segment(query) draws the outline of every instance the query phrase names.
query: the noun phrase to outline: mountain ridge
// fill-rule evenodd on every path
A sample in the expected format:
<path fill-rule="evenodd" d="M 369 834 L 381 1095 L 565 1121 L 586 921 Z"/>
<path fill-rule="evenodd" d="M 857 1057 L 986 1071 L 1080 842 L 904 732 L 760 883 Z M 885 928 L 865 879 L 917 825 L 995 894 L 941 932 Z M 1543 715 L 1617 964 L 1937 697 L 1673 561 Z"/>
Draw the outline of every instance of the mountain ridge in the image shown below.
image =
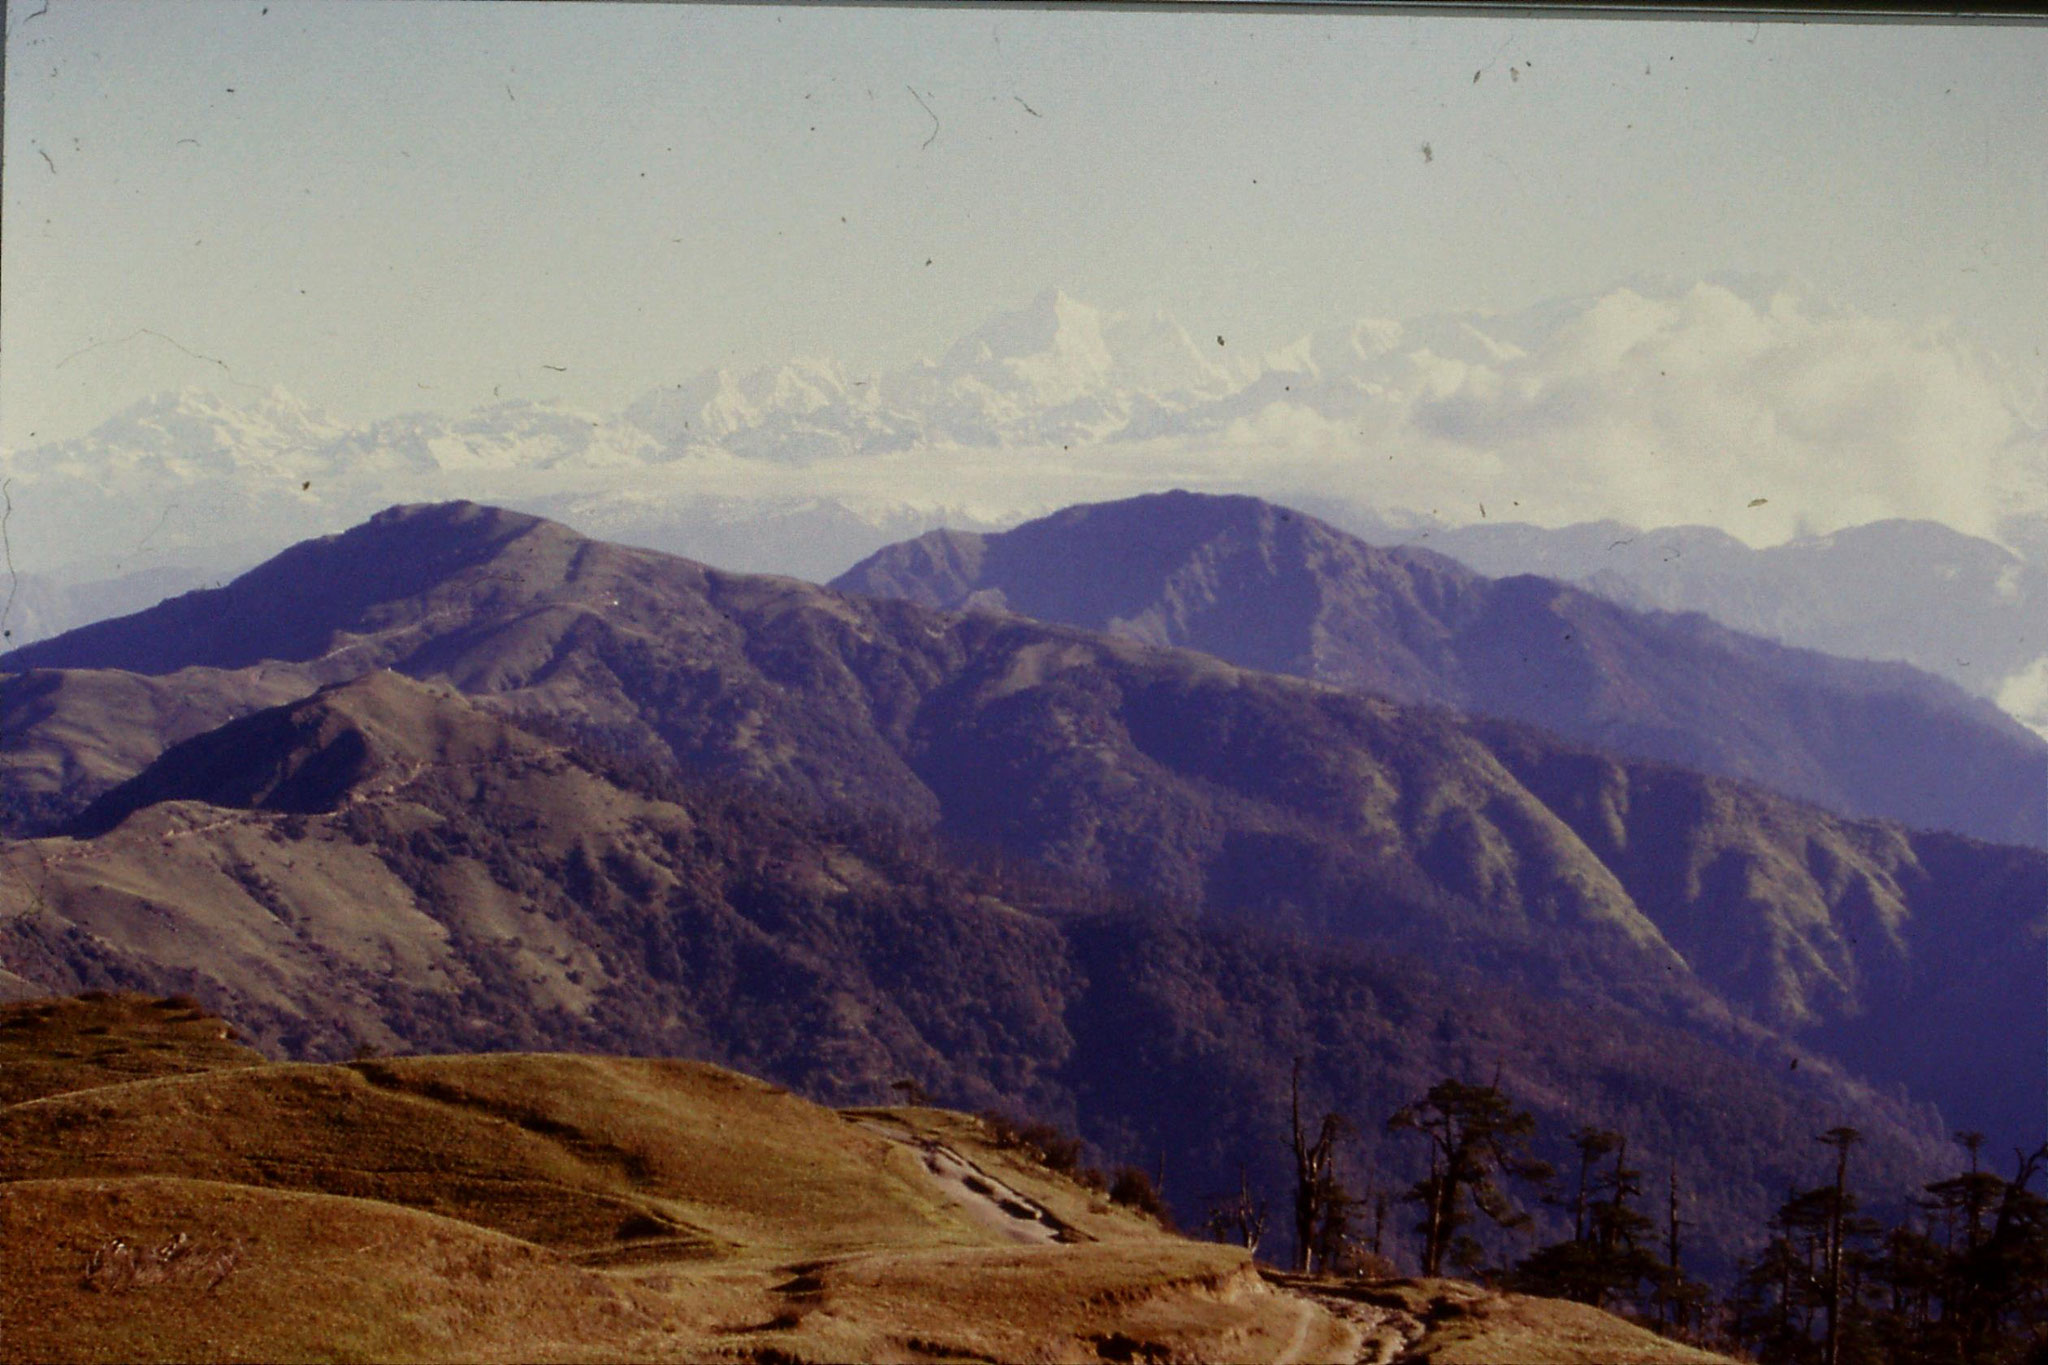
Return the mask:
<path fill-rule="evenodd" d="M 13 528 L 16 562 L 39 573 L 78 554 L 82 538 L 227 569 L 222 543 L 248 541 L 254 554 L 355 520 L 386 503 L 466 496 L 553 513 L 580 502 L 619 498 L 658 508 L 671 525 L 660 543 L 724 563 L 716 502 L 763 504 L 749 567 L 829 575 L 890 538 L 856 531 L 830 560 L 784 513 L 791 500 L 825 497 L 858 522 L 935 516 L 937 497 L 992 523 L 1045 512 L 1088 488 L 1105 497 L 1183 481 L 1297 502 L 1326 499 L 1427 520 L 1519 516 L 1550 523 L 1597 514 L 1651 524 L 1705 521 L 1759 543 L 1816 527 L 1919 515 L 2020 543 L 2039 537 L 2041 425 L 1961 336 L 1830 308 L 1796 280 L 1635 281 L 1510 313 L 1360 321 L 1313 332 L 1273 351 L 1219 321 L 1097 309 L 1055 292 L 987 316 L 929 359 L 868 369 L 812 359 L 698 374 L 584 411 L 547 391 L 445 413 L 407 411 L 354 425 L 335 423 L 282 394 L 237 406 L 204 392 L 144 403 L 76 439 L 0 451 L 19 512 Z M 1826 378 L 1874 366 L 1893 376 L 1899 423 L 1871 429 L 1856 391 Z M 1971 408 L 1967 480 L 1928 478 L 1926 461 L 1955 415 L 1935 399 Z M 1846 490 L 1832 472 L 1853 458 L 1871 474 Z M 1767 502 L 1730 491 L 1755 479 L 1772 486 Z M 1638 477 L 1645 449 L 1665 456 L 1655 478 Z M 1757 386 L 1732 376 L 1769 371 L 1786 382 Z M 578 526 L 617 537 L 623 525 L 589 520 Z M 1785 439 L 1757 448 L 1750 433 L 1772 428 Z"/>
<path fill-rule="evenodd" d="M 1540 734 L 1234 667 L 1210 657 L 1006 616 L 954 615 L 602 545 L 532 519 L 460 505 L 407 509 L 287 556 L 297 596 L 264 612 L 247 583 L 8 656 L 6 663 L 233 661 L 288 644 L 303 658 L 261 665 L 318 684 L 386 666 L 484 699 L 510 717 L 552 723 L 656 766 L 765 785 L 806 802 L 860 807 L 1209 915 L 1442 955 L 1506 980 L 1721 1028 L 1738 1019 L 1828 1040 L 1881 1080 L 1906 1078 L 1986 1129 L 2030 1125 L 2036 1079 L 2000 1050 L 1998 1076 L 1928 1075 L 1924 1056 L 1967 1035 L 2047 1027 L 2039 994 L 2024 982 L 1980 1009 L 1935 1018 L 1910 1053 L 1885 1050 L 1916 1001 L 1956 999 L 1986 963 L 2000 982 L 2029 960 L 2048 888 L 2043 856 L 1830 815 L 1767 791 L 1643 761 L 1616 760 Z M 1642 792 L 1676 821 L 1663 853 L 1635 862 L 1605 832 Z M 1717 955 L 1674 946 L 1710 923 L 1728 950 Z"/>
<path fill-rule="evenodd" d="M 1174 492 L 1069 509 L 1000 533 L 933 533 L 881 551 L 834 580 L 833 587 L 953 610 L 1006 608 L 1027 616 L 1205 652 L 1248 666 L 1531 723 L 1584 742 L 1763 783 L 1840 810 L 2037 846 L 2048 843 L 2048 744 L 1987 703 L 1907 666 L 1836 659 L 1730 631 L 1702 617 L 1634 611 L 1557 581 L 1524 575 L 1490 580 L 1429 549 L 1374 547 L 1310 516 L 1259 499 Z"/>
<path fill-rule="evenodd" d="M 2040 523 L 2015 516 L 2001 531 L 2006 543 L 1967 535 L 1935 521 L 1890 518 L 1755 549 L 1710 526 L 1641 528 L 1611 521 L 1546 528 L 1503 523 L 1433 528 L 1429 545 L 1486 574 L 1545 573 L 1637 609 L 1702 612 L 1730 628 L 1845 657 L 1899 660 L 1944 677 L 2042 731 L 2044 720 L 2041 658 L 2048 635 L 2048 585 L 2039 566 Z M 1378 530 L 1406 540 L 1393 526 Z"/>
<path fill-rule="evenodd" d="M 1333 1107 L 1380 1116 L 1445 1075 L 1498 1071 L 1556 1135 L 1591 1116 L 1633 1128 L 1645 1149 L 1668 1150 L 1717 1197 L 1701 1207 L 1702 1246 L 1733 1248 L 1805 1147 L 1800 1131 L 1816 1106 L 1868 1128 L 1873 1166 L 1902 1178 L 1939 1159 L 1941 1130 L 1929 1113 L 1848 1077 L 1822 1055 L 1734 1019 L 1695 1029 L 1628 1007 L 1557 998 L 1413 956 L 1200 922 L 1015 865 L 967 862 L 904 827 L 626 769 L 529 730 L 444 687 L 373 673 L 224 727 L 203 747 L 251 775 L 236 782 L 174 750 L 117 795 L 111 817 L 70 837 L 0 845 L 0 962 L 46 991 L 105 986 L 185 991 L 231 1013 L 269 1053 L 331 1061 L 358 1049 L 655 1051 L 742 1067 L 836 1104 L 877 1102 L 901 1076 L 963 1107 L 1011 1107 L 1071 1124 L 1126 1160 L 1170 1148 L 1194 1199 L 1229 1184 L 1244 1161 L 1274 1181 L 1290 1054 L 1308 1059 L 1307 1083 Z M 264 779 L 308 765 L 352 729 L 364 756 L 313 803 Z M 1371 1130 L 1358 1139 L 1375 1160 L 1406 1168 L 1398 1138 Z"/>

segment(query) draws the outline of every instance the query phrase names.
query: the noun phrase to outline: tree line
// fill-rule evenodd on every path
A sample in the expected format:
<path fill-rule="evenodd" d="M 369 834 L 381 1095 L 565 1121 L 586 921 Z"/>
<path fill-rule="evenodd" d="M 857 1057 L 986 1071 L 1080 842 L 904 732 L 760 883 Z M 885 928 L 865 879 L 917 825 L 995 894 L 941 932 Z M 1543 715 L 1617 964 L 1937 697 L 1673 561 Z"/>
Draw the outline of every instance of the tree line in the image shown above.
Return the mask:
<path fill-rule="evenodd" d="M 1561 1169 L 1533 1154 L 1538 1125 L 1499 1086 L 1444 1079 L 1385 1119 L 1389 1132 L 1412 1136 L 1427 1158 L 1427 1172 L 1411 1182 L 1354 1189 L 1340 1172 L 1339 1149 L 1356 1128 L 1343 1113 L 1303 1116 L 1300 1059 L 1295 1059 L 1289 1120 L 1291 1268 L 1296 1274 L 1385 1278 L 1397 1275 L 1401 1211 L 1411 1213 L 1413 1264 L 1424 1278 L 1456 1273 L 1506 1290 L 1589 1303 L 1680 1340 L 1785 1365 L 2048 1365 L 2048 1198 L 2034 1189 L 2048 1164 L 2048 1141 L 2032 1152 L 2015 1151 L 2010 1176 L 1989 1167 L 1978 1132 L 1957 1133 L 1967 1169 L 1925 1185 L 1905 1202 L 1906 1216 L 1891 1226 L 1863 1212 L 1852 1177 L 1859 1131 L 1840 1126 L 1816 1135 L 1816 1184 L 1790 1188 L 1728 1293 L 1720 1294 L 1685 1271 L 1685 1196 L 1674 1160 L 1653 1174 L 1623 1132 L 1583 1125 L 1568 1135 L 1572 1159 Z M 1236 1190 L 1211 1201 L 1205 1232 L 1256 1251 L 1270 1230 L 1270 1210 L 1244 1171 Z M 1517 1258 L 1490 1255 L 1481 1235 L 1488 1225 L 1508 1232 L 1532 1228 L 1531 1200 L 1570 1216 L 1571 1234 Z"/>

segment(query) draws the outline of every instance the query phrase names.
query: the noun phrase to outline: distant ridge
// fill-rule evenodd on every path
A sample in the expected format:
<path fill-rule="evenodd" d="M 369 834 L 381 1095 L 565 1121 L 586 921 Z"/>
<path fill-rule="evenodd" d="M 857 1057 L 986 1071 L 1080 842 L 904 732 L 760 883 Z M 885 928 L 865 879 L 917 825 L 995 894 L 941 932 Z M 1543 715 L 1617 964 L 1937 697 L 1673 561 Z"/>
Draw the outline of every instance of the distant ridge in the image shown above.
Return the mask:
<path fill-rule="evenodd" d="M 46 660 L 61 658 L 65 668 L 115 668 L 154 676 L 192 666 L 237 669 L 270 659 L 301 662 L 334 679 L 353 676 L 361 667 L 321 657 L 333 645 L 336 623 L 366 624 L 382 618 L 364 613 L 427 591 L 467 568 L 489 562 L 516 541 L 530 554 L 581 540 L 565 528 L 541 518 L 466 502 L 394 507 L 343 533 L 300 542 L 221 587 L 189 591 L 136 614 L 100 621 L 0 656 L 0 668 L 15 671 L 47 666 Z M 346 573 L 332 572 L 338 560 L 347 562 Z"/>
<path fill-rule="evenodd" d="M 2048 547 L 2039 521 L 2014 516 L 2000 528 L 2006 545 L 1927 520 L 1887 519 L 1757 549 L 1706 525 L 1641 528 L 1610 521 L 1549 528 L 1498 522 L 1432 529 L 1428 545 L 1488 575 L 1535 573 L 1562 579 L 1636 609 L 1701 612 L 1735 629 L 1846 657 L 1903 660 L 1997 703 L 2040 733 L 2048 733 L 2048 702 L 2037 682 L 2048 675 Z"/>
<path fill-rule="evenodd" d="M 1195 648 L 1237 664 L 1533 724 L 1595 745 L 1762 783 L 1840 811 L 2040 847 L 2048 844 L 2048 744 L 1990 704 L 1909 666 L 1839 659 L 1727 630 L 1700 616 L 1633 610 L 1577 588 L 1531 575 L 1493 580 L 1420 548 L 1378 549 L 1308 515 L 1251 498 L 1175 492 L 1072 508 L 1000 533 L 934 532 L 880 551 L 833 581 L 836 588 L 949 610 L 997 609 L 1158 644 Z"/>

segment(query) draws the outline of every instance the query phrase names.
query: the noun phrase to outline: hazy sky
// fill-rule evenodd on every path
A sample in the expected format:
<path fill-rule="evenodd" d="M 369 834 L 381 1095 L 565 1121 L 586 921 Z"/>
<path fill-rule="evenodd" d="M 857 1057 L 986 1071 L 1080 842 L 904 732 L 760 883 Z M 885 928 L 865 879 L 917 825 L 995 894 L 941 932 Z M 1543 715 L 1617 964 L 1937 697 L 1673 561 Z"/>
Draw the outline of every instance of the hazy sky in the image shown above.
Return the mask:
<path fill-rule="evenodd" d="M 831 353 L 857 368 L 913 360 L 1051 285 L 1113 310 L 1167 305 L 1190 325 L 1262 348 L 1351 318 L 1521 307 L 1648 272 L 1688 280 L 1729 272 L 1788 273 L 1881 320 L 1957 319 L 2037 382 L 2048 337 L 2048 30 L 2027 28 L 1254 14 L 543 4 L 55 1 L 8 7 L 0 442 L 13 448 L 76 434 L 137 396 L 179 384 L 283 386 L 351 420 L 521 395 L 608 408 L 704 368 Z"/>

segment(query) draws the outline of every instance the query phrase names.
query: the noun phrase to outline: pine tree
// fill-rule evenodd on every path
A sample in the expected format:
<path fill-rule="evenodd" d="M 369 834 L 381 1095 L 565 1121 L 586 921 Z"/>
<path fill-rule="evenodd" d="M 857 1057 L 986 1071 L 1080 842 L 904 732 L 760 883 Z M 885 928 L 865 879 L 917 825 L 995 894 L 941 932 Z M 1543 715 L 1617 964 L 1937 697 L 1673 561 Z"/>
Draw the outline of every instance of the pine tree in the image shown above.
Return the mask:
<path fill-rule="evenodd" d="M 1846 1184 L 1849 1149 L 1862 1138 L 1855 1128 L 1842 1126 L 1830 1130 L 1816 1139 L 1836 1149 L 1837 1156 L 1836 1172 L 1829 1204 L 1829 1224 L 1826 1267 L 1826 1330 L 1823 1353 L 1823 1365 L 1840 1365 L 1840 1358 L 1845 1222 L 1848 1212 L 1848 1197 Z"/>
<path fill-rule="evenodd" d="M 1968 1171 L 1928 1184 L 1920 1208 L 1931 1224 L 1929 1230 L 1899 1229 L 1889 1236 L 1875 1273 L 1890 1292 L 1883 1332 L 1894 1343 L 1893 1358 L 1902 1361 L 1965 1365 L 2004 1365 L 2048 1359 L 2048 1200 L 2031 1188 L 2048 1160 L 2048 1142 L 2031 1154 L 2015 1153 L 2015 1175 L 2007 1181 L 1981 1168 L 1979 1135 L 1967 1132 L 1956 1136 L 1971 1157 Z"/>
<path fill-rule="evenodd" d="M 1642 1171 L 1628 1164 L 1626 1135 L 1618 1133 L 1582 1127 L 1572 1137 L 1580 1156 L 1579 1175 L 1573 1198 L 1574 1238 L 1537 1250 L 1517 1266 L 1511 1281 L 1524 1292 L 1572 1299 L 1601 1307 L 1617 1306 L 1623 1299 L 1635 1304 L 1660 1291 L 1669 1278 L 1666 1267 L 1646 1245 L 1655 1223 L 1633 1205 L 1643 1192 Z M 1598 1166 L 1594 1163 L 1611 1154 L 1612 1166 Z"/>
<path fill-rule="evenodd" d="M 1422 1274 L 1440 1276 L 1446 1258 L 1470 1270 L 1484 1254 L 1477 1241 L 1465 1233 L 1476 1210 L 1501 1228 L 1527 1227 L 1530 1217 L 1513 1202 L 1501 1180 L 1505 1175 L 1531 1182 L 1548 1182 L 1554 1171 L 1527 1151 L 1536 1127 L 1532 1114 L 1514 1107 L 1496 1085 L 1474 1086 L 1448 1078 L 1434 1085 L 1424 1098 L 1401 1108 L 1387 1121 L 1390 1131 L 1416 1131 L 1430 1142 L 1431 1173 L 1411 1187 L 1406 1197 L 1422 1207 Z"/>
<path fill-rule="evenodd" d="M 1758 1360 L 1767 1365 L 1814 1362 L 1820 1357 L 1813 1330 L 1825 1304 L 1825 1255 L 1830 1217 L 1831 1187 L 1789 1191 L 1770 1221 L 1767 1241 L 1759 1254 L 1742 1268 L 1734 1304 L 1736 1334 L 1756 1351 Z"/>

